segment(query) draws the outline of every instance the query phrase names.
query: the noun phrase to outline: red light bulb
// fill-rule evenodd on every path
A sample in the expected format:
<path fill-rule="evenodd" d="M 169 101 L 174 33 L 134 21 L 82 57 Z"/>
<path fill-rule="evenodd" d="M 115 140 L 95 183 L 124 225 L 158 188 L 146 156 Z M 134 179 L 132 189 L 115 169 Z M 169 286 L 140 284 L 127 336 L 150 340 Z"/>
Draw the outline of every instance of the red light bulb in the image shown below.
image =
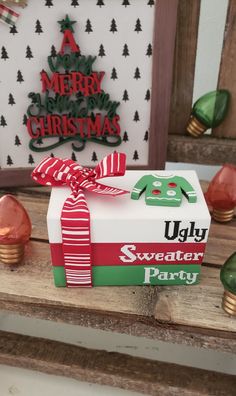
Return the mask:
<path fill-rule="evenodd" d="M 31 223 L 28 215 L 26 211 L 20 202 L 14 197 L 10 195 L 4 195 L 0 200 L 0 259 L 3 263 L 8 264 L 15 264 L 19 263 L 22 259 L 24 255 L 24 248 L 25 244 L 29 239 L 31 232 Z"/>
<path fill-rule="evenodd" d="M 236 206 L 236 167 L 229 164 L 223 166 L 210 183 L 207 191 L 205 195 L 208 204 L 213 207 L 212 215 L 213 219 L 220 222 L 225 222 L 230 221 L 233 217 L 234 213 L 234 209 Z"/>

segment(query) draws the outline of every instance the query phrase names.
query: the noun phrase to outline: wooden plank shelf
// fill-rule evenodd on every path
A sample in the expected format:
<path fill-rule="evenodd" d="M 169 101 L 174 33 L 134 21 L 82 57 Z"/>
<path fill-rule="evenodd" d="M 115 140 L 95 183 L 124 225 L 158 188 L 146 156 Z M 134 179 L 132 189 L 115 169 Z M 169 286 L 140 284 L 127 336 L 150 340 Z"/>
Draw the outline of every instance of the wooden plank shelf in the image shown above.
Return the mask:
<path fill-rule="evenodd" d="M 188 367 L 181 366 L 173 364 L 154 361 L 113 352 L 108 352 L 100 350 L 93 350 L 49 340 L 10 333 L 0 332 L 0 364 L 7 364 L 7 365 L 36 370 L 46 373 L 70 377 L 79 380 L 118 387 L 128 390 L 146 394 L 155 395 L 171 396 L 179 394 L 183 396 L 204 395 L 212 395 L 231 396 L 235 395 L 235 378 L 234 376 Z"/>
<path fill-rule="evenodd" d="M 18 198 L 24 205 L 29 212 L 33 226 L 32 239 L 27 246 L 24 262 L 21 266 L 11 267 L 0 264 L 0 309 L 18 313 L 23 315 L 70 323 L 155 339 L 230 352 L 236 352 L 236 320 L 228 316 L 221 308 L 221 301 L 223 289 L 219 279 L 219 269 L 229 255 L 235 250 L 236 242 L 236 219 L 228 225 L 213 223 L 211 229 L 202 272 L 201 283 L 195 286 L 167 287 L 153 287 L 149 286 L 133 287 L 104 287 L 89 289 L 59 289 L 54 287 L 51 271 L 49 246 L 47 240 L 46 217 L 49 195 L 49 190 L 44 188 L 22 188 L 15 192 Z"/>
<path fill-rule="evenodd" d="M 218 165 L 226 163 L 236 164 L 236 140 L 234 139 L 218 138 L 206 135 L 199 138 L 194 138 L 190 136 L 184 135 L 176 135 L 172 134 L 168 136 L 167 161 L 174 162 L 195 163 L 199 164 L 214 165 Z"/>

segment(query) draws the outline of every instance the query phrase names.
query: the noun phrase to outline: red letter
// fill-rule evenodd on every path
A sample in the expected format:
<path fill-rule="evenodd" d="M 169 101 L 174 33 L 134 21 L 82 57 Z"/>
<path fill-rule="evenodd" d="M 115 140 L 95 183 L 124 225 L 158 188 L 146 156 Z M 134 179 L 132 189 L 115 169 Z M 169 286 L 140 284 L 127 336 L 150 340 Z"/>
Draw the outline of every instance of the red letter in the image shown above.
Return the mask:
<path fill-rule="evenodd" d="M 92 76 L 94 80 L 95 86 L 94 85 L 95 91 L 94 93 L 101 93 L 101 83 L 105 74 L 105 72 L 102 72 L 98 73 L 94 72 L 93 74 L 92 72 Z M 96 86 L 97 84 L 97 88 Z"/>
<path fill-rule="evenodd" d="M 40 121 L 41 131 L 40 135 L 43 136 L 48 136 L 52 135 L 52 130 L 51 119 L 51 115 L 47 115 L 46 117 L 40 117 Z"/>
<path fill-rule="evenodd" d="M 115 129 L 114 131 L 113 129 L 113 133 L 116 135 L 120 135 L 120 127 L 119 122 L 120 118 L 119 115 L 116 115 L 112 120 L 112 124 Z"/>
<path fill-rule="evenodd" d="M 62 136 L 61 123 L 61 117 L 58 115 L 53 115 L 51 116 L 53 132 L 52 134 L 58 136 Z"/>
<path fill-rule="evenodd" d="M 60 93 L 59 88 L 59 77 L 58 79 L 59 73 L 53 73 L 52 76 L 51 81 L 49 78 L 46 72 L 44 71 L 42 71 L 41 74 L 42 88 L 42 92 L 44 92 L 48 90 L 52 90 L 56 93 Z"/>
<path fill-rule="evenodd" d="M 64 55 L 64 47 L 69 46 L 72 52 L 78 52 L 80 51 L 79 47 L 76 43 L 73 35 L 71 31 L 69 30 L 65 30 L 62 44 L 60 52 L 60 54 Z"/>
<path fill-rule="evenodd" d="M 100 136 L 101 134 L 101 114 L 96 114 L 96 117 L 94 122 L 91 118 L 92 117 L 88 117 L 87 120 L 87 130 L 88 138 L 92 137 L 91 136 L 91 132 L 95 132 L 96 136 Z M 92 133 L 92 136 L 94 136 L 94 133 Z"/>
<path fill-rule="evenodd" d="M 40 128 L 37 127 L 34 132 L 33 127 L 32 123 L 33 124 L 39 125 L 39 121 L 37 117 L 30 117 L 29 119 L 28 117 L 27 124 L 27 128 L 29 135 L 33 138 L 39 138 L 40 134 Z"/>
<path fill-rule="evenodd" d="M 84 88 L 82 84 L 83 80 L 83 74 L 79 72 L 71 72 L 72 80 L 73 88 L 73 92 L 82 92 L 85 96 Z"/>
<path fill-rule="evenodd" d="M 73 89 L 70 87 L 69 83 L 71 79 L 71 75 L 69 74 L 59 74 L 60 86 L 60 95 L 68 95 L 68 96 L 72 94 L 73 93 Z"/>
<path fill-rule="evenodd" d="M 77 128 L 74 122 L 75 119 L 74 118 L 70 118 L 68 119 L 69 135 L 72 136 L 76 135 L 77 129 Z"/>
<path fill-rule="evenodd" d="M 84 81 L 85 91 L 84 95 L 87 96 L 95 94 L 94 87 L 94 80 L 92 76 L 84 76 Z"/>
<path fill-rule="evenodd" d="M 110 121 L 106 115 L 104 118 L 104 122 L 102 131 L 102 135 L 106 134 L 107 131 L 109 135 L 113 135 L 113 132 L 110 125 Z"/>

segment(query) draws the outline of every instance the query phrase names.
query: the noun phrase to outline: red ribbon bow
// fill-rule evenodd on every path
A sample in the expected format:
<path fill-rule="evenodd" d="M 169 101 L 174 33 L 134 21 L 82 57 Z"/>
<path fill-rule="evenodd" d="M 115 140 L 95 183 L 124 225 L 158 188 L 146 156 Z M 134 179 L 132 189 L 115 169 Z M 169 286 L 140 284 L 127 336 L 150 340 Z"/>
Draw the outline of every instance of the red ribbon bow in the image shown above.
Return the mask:
<path fill-rule="evenodd" d="M 94 169 L 83 167 L 71 160 L 64 160 L 57 158 L 47 158 L 40 163 L 34 170 L 31 177 L 38 183 L 43 185 L 58 186 L 68 185 L 72 191 L 71 195 L 67 198 L 63 206 L 61 217 L 61 222 L 64 262 L 67 287 L 76 287 L 81 286 L 88 287 L 92 287 L 92 272 L 90 222 L 90 215 L 83 190 L 87 190 L 98 194 L 116 196 L 128 193 L 128 191 L 103 185 L 97 182 L 97 179 L 114 176 L 121 176 L 125 174 L 126 164 L 126 156 L 122 153 L 113 153 L 104 158 Z"/>

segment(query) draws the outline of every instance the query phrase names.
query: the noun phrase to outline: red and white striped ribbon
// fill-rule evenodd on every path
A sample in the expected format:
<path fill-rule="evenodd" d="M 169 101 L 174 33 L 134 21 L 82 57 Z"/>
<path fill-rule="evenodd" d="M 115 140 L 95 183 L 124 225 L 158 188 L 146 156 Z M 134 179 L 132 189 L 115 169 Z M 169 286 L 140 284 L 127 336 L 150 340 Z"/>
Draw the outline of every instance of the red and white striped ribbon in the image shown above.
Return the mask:
<path fill-rule="evenodd" d="M 64 160 L 57 158 L 47 158 L 40 163 L 34 170 L 32 174 L 32 179 L 42 185 L 59 186 L 66 185 L 70 186 L 72 193 L 66 200 L 63 207 L 61 215 L 62 239 L 63 244 L 64 262 L 67 285 L 67 287 L 92 287 L 92 268 L 91 247 L 90 224 L 90 214 L 84 194 L 84 189 L 98 194 L 116 196 L 129 192 L 124 190 L 103 185 L 96 180 L 104 177 L 119 176 L 124 175 L 126 167 L 126 156 L 122 153 L 112 153 L 106 157 L 93 169 L 89 168 L 85 168 L 71 160 Z"/>
<path fill-rule="evenodd" d="M 15 12 L 15 11 L 8 7 L 2 4 L 0 4 L 0 21 L 9 25 L 15 25 L 19 16 L 19 14 Z"/>

